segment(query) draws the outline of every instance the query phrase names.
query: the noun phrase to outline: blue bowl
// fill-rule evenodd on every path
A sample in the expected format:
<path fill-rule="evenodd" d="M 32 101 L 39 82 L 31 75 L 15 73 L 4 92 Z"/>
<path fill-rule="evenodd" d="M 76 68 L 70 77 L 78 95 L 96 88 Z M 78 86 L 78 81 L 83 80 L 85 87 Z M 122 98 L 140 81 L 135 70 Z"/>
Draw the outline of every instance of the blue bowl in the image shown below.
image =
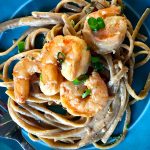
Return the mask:
<path fill-rule="evenodd" d="M 150 127 L 149 129 L 150 123 L 149 119 L 150 113 L 150 93 L 146 99 L 142 101 L 137 103 L 131 107 L 132 111 L 131 123 L 129 128 L 129 132 L 126 138 L 123 142 L 113 149 L 116 150 L 130 150 L 134 149 L 139 150 L 149 150 L 150 148 L 149 137 L 150 139 Z M 32 11 L 48 11 L 54 7 L 55 7 L 59 0 L 51 1 L 53 0 L 26 0 L 24 1 L 20 0 L 14 1 L 8 0 L 6 1 L 0 0 L 1 7 L 0 22 L 6 21 L 11 18 L 25 16 L 30 15 Z M 125 13 L 134 26 L 135 26 L 138 20 L 146 8 L 150 7 L 150 1 L 148 0 L 140 1 L 142 0 L 124 0 L 126 7 Z M 0 50 L 4 50 L 11 46 L 13 39 L 17 39 L 26 28 L 27 27 L 22 27 L 17 29 L 7 31 L 1 34 L 0 35 Z M 135 70 L 133 86 L 136 91 L 140 91 L 145 83 L 147 77 L 150 70 L 150 62 L 145 65 Z M 9 150 L 13 149 L 17 150 L 21 150 L 18 143 L 11 140 L 0 138 L 0 149 L 5 150 Z M 31 143 L 36 150 L 52 150 L 46 144 L 40 141 L 36 142 L 31 141 L 26 133 L 23 129 L 22 133 L 29 143 Z M 148 37 L 147 44 L 150 45 L 150 16 L 149 16 L 142 27 L 140 31 Z M 0 88 L 0 100 L 7 101 L 7 97 L 5 93 L 6 88 Z M 7 59 L 15 53 L 17 53 L 17 48 L 16 50 L 4 57 L 0 57 L 0 63 Z M 80 149 L 94 150 L 96 149 L 91 145 L 86 146 Z M 120 133 L 122 124 L 120 123 L 115 131 Z"/>

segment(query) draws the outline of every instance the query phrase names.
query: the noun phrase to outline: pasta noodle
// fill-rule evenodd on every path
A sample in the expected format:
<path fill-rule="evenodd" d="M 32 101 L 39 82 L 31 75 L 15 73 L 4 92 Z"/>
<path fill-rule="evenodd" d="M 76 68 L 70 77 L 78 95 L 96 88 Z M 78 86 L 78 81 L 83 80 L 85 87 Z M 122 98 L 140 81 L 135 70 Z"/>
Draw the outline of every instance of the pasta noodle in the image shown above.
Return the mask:
<path fill-rule="evenodd" d="M 7 88 L 6 94 L 8 95 L 8 109 L 11 117 L 20 127 L 26 130 L 33 141 L 41 140 L 50 146 L 55 148 L 66 149 L 77 149 L 91 143 L 97 148 L 102 149 L 109 149 L 119 144 L 125 137 L 128 131 L 127 126 L 130 122 L 131 113 L 130 106 L 136 102 L 145 98 L 150 90 L 150 73 L 143 90 L 137 94 L 131 86 L 133 78 L 134 69 L 147 63 L 150 59 L 150 49 L 144 42 L 147 38 L 143 35 L 139 33 L 140 28 L 146 18 L 150 14 L 150 10 L 148 7 L 133 30 L 131 22 L 124 16 L 128 25 L 125 35 L 126 39 L 130 42 L 126 43 L 124 39 L 117 49 L 113 48 L 111 52 L 105 53 L 101 52 L 97 55 L 97 50 L 93 45 L 88 43 L 93 51 L 91 54 L 93 54 L 100 58 L 104 68 L 103 72 L 100 72 L 106 81 L 108 80 L 107 85 L 109 92 L 108 102 L 102 110 L 97 112 L 94 116 L 90 117 L 71 114 L 68 110 L 63 108 L 63 104 L 60 97 L 62 96 L 59 92 L 52 95 L 47 95 L 42 92 L 41 83 L 39 76 L 39 72 L 37 71 L 30 81 L 31 87 L 29 95 L 25 103 L 20 103 L 16 101 L 15 92 L 15 78 L 9 79 L 8 72 L 9 67 L 13 61 L 28 58 L 39 63 L 39 59 L 41 58 L 41 49 L 36 49 L 35 43 L 38 35 L 43 34 L 44 38 L 43 45 L 52 41 L 59 35 L 63 35 L 63 37 L 70 35 L 84 39 L 84 35 L 83 30 L 84 30 L 87 17 L 94 11 L 116 6 L 122 5 L 122 0 L 111 0 L 111 2 L 106 0 L 92 0 L 88 2 L 84 0 L 61 0 L 52 12 L 32 12 L 32 16 L 14 19 L 0 24 L 0 32 L 22 26 L 30 26 L 30 29 L 25 32 L 9 49 L 3 52 L 0 52 L 0 56 L 6 55 L 14 49 L 19 43 L 19 42 L 24 40 L 25 44 L 24 51 L 11 57 L 6 61 L 0 64 L 0 68 L 2 72 L 0 79 L 4 82 L 0 82 L 0 86 Z M 113 138 L 113 141 L 110 141 L 112 134 L 122 117 L 125 111 L 126 112 L 126 116 L 123 129 L 122 134 Z M 140 55 L 146 55 L 145 59 L 135 63 L 135 58 Z M 54 111 L 53 106 L 60 110 L 60 112 Z M 142 49 L 139 51 L 135 51 L 135 47 Z M 130 95 L 134 98 L 131 102 L 129 99 Z M 60 70 L 57 74 L 60 75 Z M 72 92 L 75 93 L 76 89 Z"/>

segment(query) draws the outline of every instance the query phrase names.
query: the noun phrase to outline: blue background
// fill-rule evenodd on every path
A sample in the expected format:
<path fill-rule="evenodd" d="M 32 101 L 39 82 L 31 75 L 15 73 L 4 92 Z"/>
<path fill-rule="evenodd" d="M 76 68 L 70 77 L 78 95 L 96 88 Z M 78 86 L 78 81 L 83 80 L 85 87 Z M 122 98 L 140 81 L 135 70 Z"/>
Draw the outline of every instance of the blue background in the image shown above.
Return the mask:
<path fill-rule="evenodd" d="M 132 107 L 133 115 L 131 119 L 131 125 L 129 129 L 129 133 L 125 139 L 121 144 L 114 148 L 114 150 L 150 150 L 150 118 L 150 101 L 149 103 L 150 97 L 150 93 L 146 100 L 140 102 Z M 29 15 L 31 11 L 35 10 L 48 11 L 49 9 L 54 7 L 59 0 L 28 0 L 30 1 L 24 0 L 18 0 L 14 1 L 10 0 L 0 0 L 0 6 L 1 4 L 0 13 L 0 22 L 7 20 L 15 16 L 16 17 L 24 16 Z M 128 13 L 128 17 L 133 21 L 133 25 L 137 23 L 137 19 L 136 16 L 139 16 L 138 17 L 144 12 L 145 8 L 150 7 L 150 0 L 125 0 L 126 4 L 128 8 L 133 11 L 125 11 Z M 24 29 L 25 28 L 20 28 L 22 29 L 16 29 L 12 31 L 6 32 L 2 35 L 0 35 L 0 49 L 4 50 L 8 48 L 12 43 L 12 39 L 17 38 L 18 38 Z M 146 79 L 146 77 L 150 71 L 150 63 L 148 63 L 148 64 L 141 68 L 136 70 L 136 74 L 134 83 L 133 85 L 136 90 L 139 91 L 142 87 Z M 21 150 L 17 142 L 10 140 L 0 138 L 0 150 Z M 41 142 L 33 142 L 32 141 L 28 139 L 27 135 L 23 130 L 23 134 L 27 139 L 31 143 L 32 143 L 33 147 L 38 150 L 49 150 L 48 146 Z M 142 30 L 148 37 L 150 37 L 150 16 L 149 16 L 145 23 L 145 29 L 143 26 Z M 7 99 L 6 95 L 3 94 L 5 89 L 0 88 L 0 99 L 4 101 L 8 100 Z M 84 148 L 82 149 L 93 149 L 92 145 Z M 3 60 L 8 58 L 11 54 L 4 58 L 3 59 Z M 150 46 L 150 38 L 149 38 L 148 43 Z M 149 32 L 146 27 L 146 26 L 149 27 Z M 2 58 L 0 58 L 0 62 L 2 62 Z"/>

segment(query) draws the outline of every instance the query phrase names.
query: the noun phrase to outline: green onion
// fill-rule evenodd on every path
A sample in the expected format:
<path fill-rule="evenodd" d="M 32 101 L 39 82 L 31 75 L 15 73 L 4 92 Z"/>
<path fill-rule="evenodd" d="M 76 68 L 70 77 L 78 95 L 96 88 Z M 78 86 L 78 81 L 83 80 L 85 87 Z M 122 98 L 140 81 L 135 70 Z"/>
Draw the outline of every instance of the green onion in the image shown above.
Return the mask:
<path fill-rule="evenodd" d="M 82 82 L 77 79 L 75 79 L 74 81 L 73 79 L 73 84 L 76 85 L 78 85 L 82 83 Z"/>
<path fill-rule="evenodd" d="M 61 52 L 58 52 L 57 57 L 58 62 L 61 64 L 64 62 L 65 58 L 65 54 Z"/>
<path fill-rule="evenodd" d="M 95 71 L 102 71 L 103 70 L 103 66 L 100 61 L 100 58 L 98 57 L 91 56 L 91 64 Z"/>
<path fill-rule="evenodd" d="M 129 124 L 127 124 L 126 127 L 126 129 L 129 129 Z"/>
<path fill-rule="evenodd" d="M 92 17 L 88 19 L 88 24 L 93 31 L 97 31 L 97 19 L 96 19 L 93 17 Z"/>
<path fill-rule="evenodd" d="M 90 95 L 91 91 L 92 90 L 88 89 L 82 94 L 82 97 L 83 99 Z"/>
<path fill-rule="evenodd" d="M 40 81 L 42 81 L 42 74 L 40 74 Z"/>
<path fill-rule="evenodd" d="M 90 26 L 91 30 L 96 31 L 100 30 L 101 29 L 105 28 L 105 24 L 103 19 L 99 17 L 97 19 L 93 17 L 90 17 L 88 20 L 88 25 Z"/>
<path fill-rule="evenodd" d="M 91 56 L 91 62 L 94 63 L 100 63 L 100 58 L 98 57 Z"/>
<path fill-rule="evenodd" d="M 20 53 L 24 51 L 25 49 L 25 42 L 24 41 L 20 41 L 18 44 L 18 52 Z"/>
<path fill-rule="evenodd" d="M 105 28 L 105 24 L 103 19 L 99 17 L 98 19 L 97 17 L 97 20 L 98 28 L 101 29 Z"/>
<path fill-rule="evenodd" d="M 77 78 L 78 79 L 73 80 L 73 84 L 75 85 L 79 85 L 84 83 L 88 78 L 88 75 L 84 74 L 86 75 L 82 75 Z"/>
<path fill-rule="evenodd" d="M 103 71 L 103 69 L 104 69 L 102 64 L 98 63 L 95 63 L 92 65 L 95 71 Z"/>

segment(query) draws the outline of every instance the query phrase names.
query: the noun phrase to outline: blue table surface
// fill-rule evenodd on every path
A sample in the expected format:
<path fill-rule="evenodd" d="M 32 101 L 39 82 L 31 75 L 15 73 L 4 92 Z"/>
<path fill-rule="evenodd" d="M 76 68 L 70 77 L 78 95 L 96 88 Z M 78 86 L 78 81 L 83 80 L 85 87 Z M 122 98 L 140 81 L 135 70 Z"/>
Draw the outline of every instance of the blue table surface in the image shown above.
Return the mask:
<path fill-rule="evenodd" d="M 131 128 L 129 130 L 129 134 L 128 132 L 127 136 L 124 141 L 115 148 L 112 149 L 117 150 L 150 150 L 150 118 L 150 104 L 149 102 L 144 112 L 141 116 L 139 121 Z M 0 6 L 1 4 L 0 12 L 3 12 L 2 14 L 0 13 L 0 21 L 9 19 L 15 12 L 18 9 L 20 9 L 29 1 L 25 0 L 18 0 L 14 1 L 10 0 L 0 0 Z M 17 142 L 10 140 L 2 138 L 0 138 L 0 150 L 22 150 Z M 135 8 L 140 11 L 143 11 L 143 9 L 150 6 L 150 0 L 138 0 L 138 4 L 139 5 L 135 5 Z M 36 150 L 45 150 L 49 149 L 47 147 L 35 142 L 31 142 L 33 146 Z M 126 2 L 131 3 L 133 3 L 131 5 L 135 4 L 137 1 L 135 0 L 126 0 Z M 52 3 L 51 2 L 52 8 L 58 0 L 50 0 L 54 2 L 54 4 Z M 35 1 L 39 4 L 43 1 L 46 1 L 47 0 L 42 0 L 42 1 L 38 0 L 32 0 Z M 150 65 L 148 68 L 150 72 Z M 26 134 L 24 134 L 26 138 L 27 138 Z M 35 9 L 33 8 L 32 8 L 31 11 Z M 150 99 L 150 95 L 149 93 L 149 97 Z M 25 16 L 25 11 L 24 14 Z"/>

